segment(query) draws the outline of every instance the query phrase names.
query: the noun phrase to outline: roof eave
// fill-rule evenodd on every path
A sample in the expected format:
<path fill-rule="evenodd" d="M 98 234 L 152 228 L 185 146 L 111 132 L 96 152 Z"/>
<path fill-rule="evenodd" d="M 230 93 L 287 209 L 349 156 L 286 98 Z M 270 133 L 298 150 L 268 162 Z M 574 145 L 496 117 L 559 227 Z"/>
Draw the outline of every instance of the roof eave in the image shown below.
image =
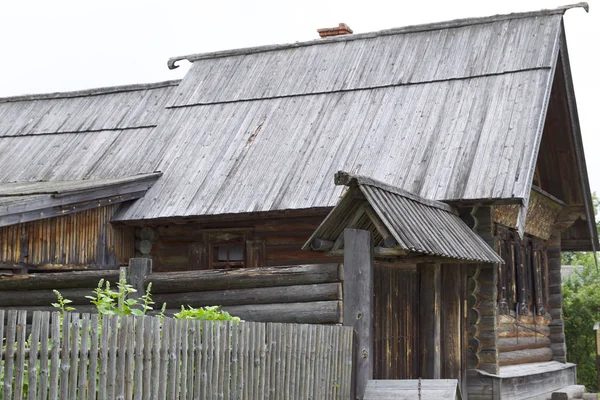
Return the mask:
<path fill-rule="evenodd" d="M 600 249 L 598 234 L 596 227 L 595 215 L 590 187 L 586 164 L 580 125 L 575 95 L 573 82 L 565 34 L 564 23 L 561 24 L 560 50 L 561 54 L 560 58 L 562 65 L 567 96 L 567 103 L 570 116 L 571 129 L 575 146 L 575 154 L 577 162 L 577 167 L 581 178 L 581 182 L 584 193 L 583 194 L 585 208 L 591 242 L 591 249 L 594 253 Z"/>

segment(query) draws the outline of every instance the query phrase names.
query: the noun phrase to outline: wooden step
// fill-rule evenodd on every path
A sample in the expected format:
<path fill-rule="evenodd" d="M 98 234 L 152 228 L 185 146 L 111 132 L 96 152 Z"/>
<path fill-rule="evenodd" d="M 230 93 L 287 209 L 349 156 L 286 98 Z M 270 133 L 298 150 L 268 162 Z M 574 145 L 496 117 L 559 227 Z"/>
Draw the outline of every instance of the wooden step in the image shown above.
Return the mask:
<path fill-rule="evenodd" d="M 558 390 L 553 391 L 551 398 L 551 400 L 565 400 L 582 399 L 585 392 L 585 387 L 582 385 L 571 385 Z"/>

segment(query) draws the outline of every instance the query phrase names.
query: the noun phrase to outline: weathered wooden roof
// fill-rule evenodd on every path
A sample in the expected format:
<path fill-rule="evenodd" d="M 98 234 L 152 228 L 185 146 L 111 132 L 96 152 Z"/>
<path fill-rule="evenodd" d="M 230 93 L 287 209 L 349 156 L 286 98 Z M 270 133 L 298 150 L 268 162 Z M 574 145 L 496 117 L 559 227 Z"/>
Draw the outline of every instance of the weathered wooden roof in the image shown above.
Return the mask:
<path fill-rule="evenodd" d="M 162 141 L 153 134 L 163 111 L 169 94 L 177 81 L 116 87 L 64 93 L 21 96 L 0 99 L 0 183 L 15 182 L 68 181 L 125 177 L 142 173 L 153 173 L 160 159 Z"/>
<path fill-rule="evenodd" d="M 169 109 L 159 129 L 159 136 L 172 138 L 158 169 L 165 174 L 146 196 L 117 217 L 123 221 L 167 217 L 244 213 L 334 207 L 341 191 L 329 184 L 329 177 L 338 169 L 366 175 L 426 198 L 451 201 L 477 200 L 527 203 L 559 46 L 563 9 L 461 21 L 322 40 L 298 44 L 189 56 L 194 63 L 169 100 Z"/>
<path fill-rule="evenodd" d="M 406 251 L 410 256 L 421 255 L 480 262 L 504 263 L 498 254 L 479 236 L 463 222 L 452 207 L 441 202 L 425 199 L 400 189 L 363 176 L 350 175 L 339 171 L 336 175 L 336 183 L 345 185 L 350 188 L 309 239 L 303 247 L 306 250 L 311 249 L 314 239 L 332 243 L 334 247 L 343 247 L 343 239 L 344 229 L 349 228 L 370 230 L 373 234 L 374 246 L 383 246 Z"/>
<path fill-rule="evenodd" d="M 563 46 L 561 22 L 563 9 L 453 21 L 297 43 L 179 57 L 194 63 L 182 81 L 0 99 L 0 182 L 67 181 L 126 177 L 161 170 L 164 174 L 144 198 L 121 210 L 116 219 L 126 221 L 179 217 L 332 208 L 339 199 L 341 189 L 329 186 L 329 178 L 337 169 L 362 174 L 426 198 L 447 201 L 477 201 L 522 204 L 520 227 L 523 223 L 559 48 Z"/>
<path fill-rule="evenodd" d="M 11 183 L 0 183 L 0 227 L 77 212 L 104 205 L 121 203 L 127 201 L 138 199 L 143 196 L 156 180 L 161 176 L 160 172 L 118 178 L 64 181 L 27 182 Z"/>

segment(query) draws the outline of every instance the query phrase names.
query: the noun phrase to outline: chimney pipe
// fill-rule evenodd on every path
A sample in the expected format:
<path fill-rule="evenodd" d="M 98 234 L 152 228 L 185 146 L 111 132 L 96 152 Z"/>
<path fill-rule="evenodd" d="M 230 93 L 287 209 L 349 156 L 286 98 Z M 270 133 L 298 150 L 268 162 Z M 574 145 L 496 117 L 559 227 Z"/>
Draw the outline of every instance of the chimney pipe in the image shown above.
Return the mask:
<path fill-rule="evenodd" d="M 319 34 L 321 38 L 325 38 L 330 37 L 342 35 L 351 34 L 353 33 L 349 26 L 344 23 L 340 23 L 338 27 L 316 29 Z"/>

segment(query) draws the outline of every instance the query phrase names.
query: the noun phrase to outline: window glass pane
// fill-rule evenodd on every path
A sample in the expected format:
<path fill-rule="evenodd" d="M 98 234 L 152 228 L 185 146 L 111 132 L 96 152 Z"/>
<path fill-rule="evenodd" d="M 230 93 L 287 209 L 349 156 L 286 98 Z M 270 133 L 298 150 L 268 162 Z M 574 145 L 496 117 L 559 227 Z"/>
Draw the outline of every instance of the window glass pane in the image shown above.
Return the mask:
<path fill-rule="evenodd" d="M 229 250 L 229 260 L 232 261 L 243 261 L 243 244 L 233 244 L 235 245 L 230 245 Z"/>
<path fill-rule="evenodd" d="M 226 245 L 222 245 L 217 247 L 218 251 L 218 261 L 228 261 L 227 252 L 227 247 Z"/>

